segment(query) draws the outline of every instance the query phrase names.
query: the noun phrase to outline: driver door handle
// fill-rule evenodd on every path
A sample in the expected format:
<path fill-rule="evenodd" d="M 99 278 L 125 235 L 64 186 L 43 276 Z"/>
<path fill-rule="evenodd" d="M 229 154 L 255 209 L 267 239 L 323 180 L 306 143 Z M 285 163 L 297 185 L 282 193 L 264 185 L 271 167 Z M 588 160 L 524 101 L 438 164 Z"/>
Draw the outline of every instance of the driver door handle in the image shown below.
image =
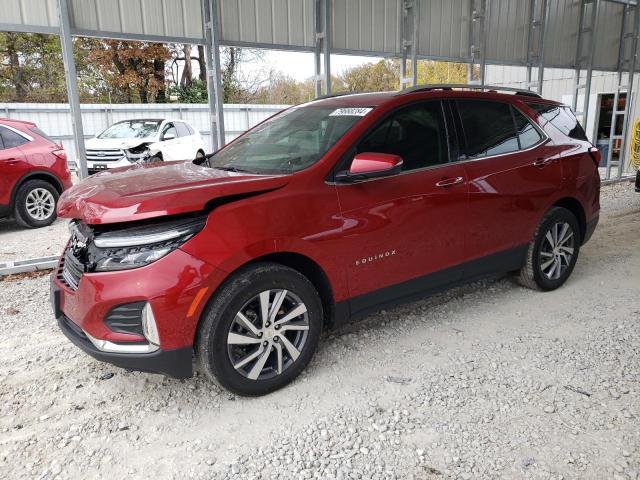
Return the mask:
<path fill-rule="evenodd" d="M 464 181 L 463 177 L 450 177 L 452 178 L 447 178 L 443 179 L 435 184 L 435 186 L 444 188 L 461 183 Z"/>
<path fill-rule="evenodd" d="M 545 158 L 547 159 L 541 158 L 539 158 L 534 161 L 532 165 L 535 167 L 544 167 L 550 164 L 554 161 L 553 158 Z"/>

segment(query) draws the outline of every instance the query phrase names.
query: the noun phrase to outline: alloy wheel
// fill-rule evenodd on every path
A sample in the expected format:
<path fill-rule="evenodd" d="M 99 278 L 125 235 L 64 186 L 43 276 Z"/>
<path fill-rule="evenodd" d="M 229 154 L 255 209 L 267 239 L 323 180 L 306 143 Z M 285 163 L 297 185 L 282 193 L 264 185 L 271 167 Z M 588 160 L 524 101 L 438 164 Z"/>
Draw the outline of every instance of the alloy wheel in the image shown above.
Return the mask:
<path fill-rule="evenodd" d="M 25 204 L 27 212 L 33 219 L 41 221 L 49 218 L 53 214 L 55 207 L 55 199 L 52 193 L 48 190 L 44 188 L 35 188 L 29 192 L 26 198 Z"/>
<path fill-rule="evenodd" d="M 551 226 L 546 233 L 541 245 L 539 253 L 539 263 L 542 274 L 547 278 L 551 280 L 558 280 L 570 265 L 574 254 L 574 233 L 569 223 L 565 222 L 557 222 Z"/>
<path fill-rule="evenodd" d="M 227 336 L 227 347 L 229 359 L 237 372 L 250 380 L 262 380 L 272 378 L 280 374 L 290 367 L 299 357 L 306 343 L 309 330 L 309 320 L 307 308 L 298 296 L 284 288 L 264 291 L 253 297 L 237 312 Z"/>

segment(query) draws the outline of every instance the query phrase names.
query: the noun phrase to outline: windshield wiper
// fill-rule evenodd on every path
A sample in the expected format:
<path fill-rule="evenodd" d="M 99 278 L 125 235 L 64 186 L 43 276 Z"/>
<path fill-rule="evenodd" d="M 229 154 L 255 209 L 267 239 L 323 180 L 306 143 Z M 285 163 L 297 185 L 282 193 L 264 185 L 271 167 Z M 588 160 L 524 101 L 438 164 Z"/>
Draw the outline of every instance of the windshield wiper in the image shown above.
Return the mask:
<path fill-rule="evenodd" d="M 233 172 L 238 173 L 254 173 L 251 171 L 246 169 L 242 169 L 237 167 L 225 166 L 212 166 L 212 168 L 220 170 Z"/>

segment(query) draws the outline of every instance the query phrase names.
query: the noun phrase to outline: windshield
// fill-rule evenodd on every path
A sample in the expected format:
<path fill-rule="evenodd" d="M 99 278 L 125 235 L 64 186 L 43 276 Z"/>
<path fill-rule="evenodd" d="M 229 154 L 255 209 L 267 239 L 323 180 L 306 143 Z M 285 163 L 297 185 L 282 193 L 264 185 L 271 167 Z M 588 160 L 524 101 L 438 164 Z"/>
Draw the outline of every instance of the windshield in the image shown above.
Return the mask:
<path fill-rule="evenodd" d="M 125 121 L 116 123 L 101 133 L 98 137 L 103 139 L 108 138 L 118 139 L 137 138 L 142 138 L 154 136 L 157 132 L 162 121 L 142 120 L 134 120 L 132 121 Z"/>
<path fill-rule="evenodd" d="M 306 106 L 291 109 L 283 112 L 248 132 L 210 158 L 209 165 L 214 168 L 263 174 L 284 174 L 291 173 L 307 168 L 315 163 L 361 118 L 369 112 L 372 108 L 346 108 Z"/>

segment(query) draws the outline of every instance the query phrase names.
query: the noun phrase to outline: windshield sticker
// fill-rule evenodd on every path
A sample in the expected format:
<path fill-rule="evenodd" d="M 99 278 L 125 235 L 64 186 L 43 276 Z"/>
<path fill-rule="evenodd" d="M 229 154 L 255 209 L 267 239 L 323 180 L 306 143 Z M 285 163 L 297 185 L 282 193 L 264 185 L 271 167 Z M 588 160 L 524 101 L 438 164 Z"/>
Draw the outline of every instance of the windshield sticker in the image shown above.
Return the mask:
<path fill-rule="evenodd" d="M 329 116 L 364 116 L 373 109 L 369 107 L 358 107 L 356 108 L 339 108 L 333 111 Z"/>

